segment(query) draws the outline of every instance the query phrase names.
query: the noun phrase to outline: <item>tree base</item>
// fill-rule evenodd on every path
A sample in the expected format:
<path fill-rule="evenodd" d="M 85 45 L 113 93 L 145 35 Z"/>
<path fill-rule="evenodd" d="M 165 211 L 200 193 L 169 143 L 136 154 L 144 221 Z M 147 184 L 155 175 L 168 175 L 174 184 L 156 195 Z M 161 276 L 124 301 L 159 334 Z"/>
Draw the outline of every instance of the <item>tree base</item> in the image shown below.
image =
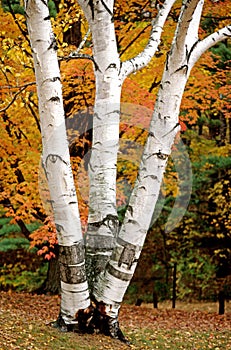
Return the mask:
<path fill-rule="evenodd" d="M 92 333 L 100 333 L 110 337 L 121 341 L 124 343 L 129 345 L 130 343 L 125 337 L 120 328 L 118 320 L 118 317 L 114 318 L 108 316 L 103 314 L 96 308 L 93 315 L 91 322 L 89 324 L 89 328 Z"/>
<path fill-rule="evenodd" d="M 61 315 L 59 315 L 57 320 L 53 322 L 49 323 L 50 326 L 57 329 L 62 332 L 74 332 L 78 331 L 78 323 L 74 324 L 66 324 Z"/>
<path fill-rule="evenodd" d="M 56 321 L 49 323 L 52 327 L 57 329 L 62 332 L 72 332 L 94 334 L 92 333 L 103 334 L 109 336 L 114 339 L 116 339 L 130 346 L 130 342 L 126 339 L 119 326 L 118 317 L 114 318 L 108 316 L 102 313 L 98 308 L 91 305 L 91 306 L 84 310 L 79 310 L 76 316 L 76 324 L 66 324 L 61 315 L 59 315 Z"/>

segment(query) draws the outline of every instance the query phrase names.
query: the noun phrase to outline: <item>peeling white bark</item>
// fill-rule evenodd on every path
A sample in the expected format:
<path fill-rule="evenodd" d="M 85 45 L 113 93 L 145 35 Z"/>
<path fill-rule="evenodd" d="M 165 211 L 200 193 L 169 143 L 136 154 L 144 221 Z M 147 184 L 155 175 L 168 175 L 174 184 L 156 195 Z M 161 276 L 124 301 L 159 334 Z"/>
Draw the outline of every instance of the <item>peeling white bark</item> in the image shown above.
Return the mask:
<path fill-rule="evenodd" d="M 42 135 L 43 151 L 42 159 L 43 165 L 47 178 L 54 215 L 60 249 L 60 260 L 62 287 L 61 304 L 61 315 L 66 323 L 76 322 L 75 317 L 76 312 L 80 309 L 88 307 L 90 303 L 84 264 L 84 250 L 82 242 L 82 236 L 78 206 L 73 177 L 71 169 L 68 145 L 66 135 L 63 106 L 59 67 L 56 52 L 57 48 L 55 38 L 51 26 L 48 7 L 46 1 L 34 0 L 29 0 L 25 2 L 25 8 L 27 19 L 27 23 L 33 55 L 39 104 L 39 111 Z"/>

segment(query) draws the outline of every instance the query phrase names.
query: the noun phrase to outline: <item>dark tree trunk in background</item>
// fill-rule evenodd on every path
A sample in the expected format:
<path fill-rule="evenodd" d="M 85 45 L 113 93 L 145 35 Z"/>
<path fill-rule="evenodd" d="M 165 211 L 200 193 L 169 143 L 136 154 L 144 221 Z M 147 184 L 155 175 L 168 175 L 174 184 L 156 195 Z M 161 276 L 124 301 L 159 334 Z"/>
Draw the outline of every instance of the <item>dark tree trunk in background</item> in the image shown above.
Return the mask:
<path fill-rule="evenodd" d="M 174 263 L 173 272 L 173 287 L 172 302 L 172 308 L 175 309 L 176 303 L 176 288 L 177 282 L 176 284 L 177 280 L 177 265 L 178 264 Z"/>
<path fill-rule="evenodd" d="M 228 119 L 229 127 L 229 144 L 231 144 L 231 118 Z"/>
<path fill-rule="evenodd" d="M 69 44 L 75 45 L 77 47 L 79 46 L 82 40 L 81 27 L 81 18 L 76 22 L 74 22 L 70 28 L 65 32 L 63 34 L 63 41 Z"/>
<path fill-rule="evenodd" d="M 47 276 L 42 286 L 36 292 L 39 294 L 50 294 L 54 295 L 56 294 L 60 294 L 61 289 L 60 286 L 60 272 L 58 258 L 58 248 L 56 248 L 56 253 L 55 251 L 56 257 L 51 259 L 49 262 Z"/>
<path fill-rule="evenodd" d="M 225 296 L 224 291 L 220 291 L 218 295 L 219 311 L 218 310 L 219 315 L 223 315 L 225 312 Z"/>
<path fill-rule="evenodd" d="M 153 295 L 153 306 L 156 310 L 158 307 L 158 297 L 156 292 L 154 290 Z"/>
<path fill-rule="evenodd" d="M 29 239 L 30 233 L 30 232 L 27 228 L 24 222 L 22 221 L 24 220 L 19 219 L 15 221 L 17 222 L 17 223 L 21 230 L 21 231 L 26 238 Z"/>

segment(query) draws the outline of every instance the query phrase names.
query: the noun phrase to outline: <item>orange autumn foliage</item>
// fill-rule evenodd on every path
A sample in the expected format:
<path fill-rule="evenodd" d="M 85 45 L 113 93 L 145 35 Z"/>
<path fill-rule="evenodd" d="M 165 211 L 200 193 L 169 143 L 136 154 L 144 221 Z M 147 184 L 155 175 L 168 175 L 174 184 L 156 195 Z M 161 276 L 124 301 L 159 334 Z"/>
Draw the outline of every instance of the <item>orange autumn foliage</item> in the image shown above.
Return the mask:
<path fill-rule="evenodd" d="M 41 222 L 42 226 L 31 235 L 32 245 L 42 247 L 39 251 L 48 258 L 52 256 L 54 246 L 56 242 L 54 225 L 51 218 L 51 212 L 41 198 L 41 190 L 39 183 L 41 174 L 40 159 L 42 149 L 39 125 L 38 106 L 31 52 L 28 40 L 20 30 L 9 13 L 4 13 L 0 8 L 0 96 L 1 124 L 0 133 L 1 143 L 0 148 L 1 156 L 0 169 L 1 173 L 0 202 L 6 214 L 16 220 L 21 219 L 27 223 L 36 220 Z M 122 93 L 121 132 L 121 151 L 118 164 L 118 174 L 122 174 L 118 181 L 118 205 L 125 205 L 128 196 L 127 189 L 134 184 L 139 165 L 139 160 L 146 137 L 165 60 L 174 32 L 180 1 L 176 3 L 166 24 L 159 51 L 148 66 L 125 81 Z M 91 130 L 90 118 L 95 97 L 94 74 L 91 60 L 86 59 L 60 61 L 62 78 L 64 103 L 67 120 L 69 139 L 84 153 L 72 156 L 72 166 L 74 172 L 83 232 L 86 230 L 88 210 L 88 184 L 86 167 L 84 165 L 90 146 L 90 137 L 83 132 Z M 211 52 L 207 52 L 193 69 L 182 103 L 181 123 L 183 131 L 190 124 L 196 124 L 199 116 L 209 110 L 230 117 L 230 89 L 228 88 L 226 71 L 218 67 Z M 151 19 L 156 13 L 156 8 L 151 6 L 149 1 L 144 7 L 143 1 L 127 2 L 120 0 L 116 4 L 115 23 L 120 55 L 123 61 L 134 56 L 143 49 L 148 40 Z M 70 8 L 62 0 L 57 18 L 52 20 L 59 46 L 58 54 L 61 59 L 77 47 L 63 43 L 63 32 L 80 18 L 82 22 L 82 35 L 87 32 L 87 24 L 81 11 L 74 1 L 70 1 Z M 230 1 L 225 0 L 220 4 L 206 1 L 204 12 L 209 18 L 223 16 L 225 20 L 214 22 L 214 30 L 226 23 L 226 14 L 230 7 Z M 22 15 L 16 15 L 21 27 L 26 32 L 25 19 Z M 89 37 L 87 46 L 81 52 L 87 54 L 93 54 Z M 210 29 L 205 26 L 199 30 L 201 36 L 207 35 Z M 77 117 L 82 113 L 86 113 L 84 126 Z M 81 126 L 81 136 L 76 130 Z M 71 119 L 77 120 L 77 124 L 72 124 Z M 133 145 L 128 152 L 128 143 Z M 221 100 L 221 95 L 226 97 Z"/>

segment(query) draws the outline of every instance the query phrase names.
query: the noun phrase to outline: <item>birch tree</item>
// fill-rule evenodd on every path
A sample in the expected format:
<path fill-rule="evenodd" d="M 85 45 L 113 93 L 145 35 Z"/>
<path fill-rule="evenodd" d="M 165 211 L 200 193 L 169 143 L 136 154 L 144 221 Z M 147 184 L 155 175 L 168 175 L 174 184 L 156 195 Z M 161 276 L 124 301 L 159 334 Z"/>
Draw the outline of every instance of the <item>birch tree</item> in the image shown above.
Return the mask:
<path fill-rule="evenodd" d="M 204 0 L 183 0 L 181 10 L 171 48 L 167 57 L 147 140 L 141 162 L 139 173 L 122 226 L 119 230 L 116 206 L 116 167 L 119 137 L 120 98 L 122 84 L 128 75 L 147 65 L 157 50 L 163 26 L 174 0 L 166 0 L 159 10 L 156 18 L 154 19 L 149 41 L 143 52 L 134 58 L 125 62 L 121 62 L 118 54 L 113 19 L 113 11 L 114 1 L 79 1 L 87 19 L 92 33 L 93 49 L 96 83 L 96 96 L 94 109 L 92 154 L 89 166 L 90 187 L 88 231 L 86 237 L 87 274 L 85 267 L 85 253 L 81 230 L 78 207 L 70 165 L 70 161 L 66 136 L 59 69 L 56 52 L 57 47 L 51 27 L 46 1 L 28 0 L 25 4 L 29 34 L 33 53 L 39 102 L 39 108 L 43 145 L 43 165 L 47 176 L 59 242 L 59 257 L 62 289 L 60 315 L 55 325 L 64 330 L 72 330 L 76 323 L 81 330 L 92 332 L 96 329 L 101 332 L 126 342 L 118 324 L 118 315 L 122 300 L 135 270 L 151 220 L 158 196 L 163 175 L 175 136 L 179 130 L 179 115 L 180 105 L 185 86 L 193 65 L 205 51 L 220 41 L 230 37 L 231 27 L 228 26 L 200 41 L 198 31 Z"/>
<path fill-rule="evenodd" d="M 157 17 L 154 19 L 149 41 L 143 52 L 135 58 L 126 62 L 121 62 L 119 57 L 114 27 L 113 16 L 114 0 L 105 2 L 101 1 L 89 2 L 78 0 L 88 21 L 92 33 L 94 68 L 95 66 L 96 92 L 93 121 L 93 137 L 91 155 L 89 167 L 90 190 L 89 201 L 88 231 L 85 237 L 86 247 L 86 261 L 87 273 L 90 291 L 91 291 L 95 280 L 100 273 L 104 271 L 104 268 L 113 250 L 118 231 L 119 224 L 116 205 L 116 171 L 117 155 L 119 144 L 119 132 L 121 91 L 123 82 L 128 75 L 138 70 L 147 65 L 157 50 L 163 26 L 171 7 L 175 0 L 170 0 L 166 1 L 158 13 Z"/>
<path fill-rule="evenodd" d="M 120 306 L 127 288 L 134 273 L 152 217 L 153 212 L 157 201 L 163 176 L 168 158 L 171 152 L 171 148 L 174 142 L 175 136 L 180 129 L 179 120 L 180 106 L 185 86 L 193 66 L 205 51 L 220 41 L 230 37 L 231 31 L 230 25 L 224 28 L 202 40 L 199 39 L 198 33 L 204 0 L 185 0 L 183 2 L 174 38 L 166 62 L 156 102 L 148 136 L 141 162 L 138 177 L 126 212 L 124 221 L 118 235 L 115 248 L 104 270 L 99 276 L 93 288 L 93 296 L 96 302 L 95 322 L 97 328 L 101 322 L 103 316 L 106 325 L 114 325 L 113 336 L 124 340 L 119 327 L 117 318 Z M 144 52 L 132 60 L 122 63 L 120 76 L 124 77 L 131 73 L 143 63 Z M 109 332 L 105 326 L 106 333 Z"/>
<path fill-rule="evenodd" d="M 90 304 L 88 286 L 85 269 L 85 257 L 78 205 L 71 167 L 64 118 L 64 112 L 59 68 L 56 51 L 57 47 L 56 41 L 51 26 L 48 7 L 45 1 L 30 0 L 25 2 L 25 8 L 27 19 L 27 23 L 31 46 L 33 55 L 39 105 L 39 109 L 43 148 L 42 161 L 43 167 L 47 178 L 51 201 L 53 209 L 59 245 L 59 256 L 61 287 L 61 302 L 60 313 L 57 324 L 62 330 L 72 330 L 77 322 L 78 311 L 87 309 Z"/>

